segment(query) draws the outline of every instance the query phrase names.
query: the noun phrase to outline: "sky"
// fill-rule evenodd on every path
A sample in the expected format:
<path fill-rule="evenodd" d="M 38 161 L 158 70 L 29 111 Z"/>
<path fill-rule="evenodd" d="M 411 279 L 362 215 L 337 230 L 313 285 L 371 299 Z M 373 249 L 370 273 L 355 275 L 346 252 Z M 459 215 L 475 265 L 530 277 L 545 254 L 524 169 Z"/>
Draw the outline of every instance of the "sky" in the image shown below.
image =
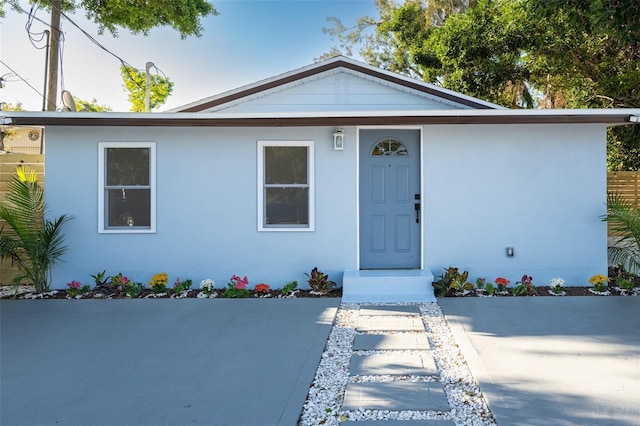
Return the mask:
<path fill-rule="evenodd" d="M 146 62 L 151 62 L 174 82 L 173 94 L 157 111 L 170 109 L 309 65 L 339 43 L 322 32 L 322 28 L 330 26 L 327 17 L 334 16 L 342 20 L 344 25 L 352 26 L 360 16 L 378 16 L 374 0 L 210 0 L 220 15 L 208 17 L 202 21 L 204 29 L 202 37 L 192 37 L 182 40 L 179 33 L 170 28 L 154 29 L 147 36 L 131 34 L 123 28 L 115 39 L 109 32 L 99 36 L 97 25 L 85 19 L 83 9 L 69 15 L 72 20 L 96 39 L 106 49 L 134 67 L 144 71 Z M 120 73 L 120 61 L 91 42 L 86 36 L 63 17 L 61 25 L 64 36 L 60 86 L 77 98 L 111 107 L 113 111 L 130 111 L 130 106 Z M 0 61 L 0 75 L 5 79 L 4 88 L 0 89 L 0 102 L 21 103 L 25 110 L 42 111 L 45 59 L 44 42 L 32 44 L 25 28 L 29 15 L 5 8 L 6 16 L 0 22 Z M 41 32 L 48 27 L 43 22 L 34 21 L 30 32 Z M 46 10 L 37 10 L 36 17 L 47 23 L 51 20 Z M 30 11 L 30 6 L 27 0 L 21 0 L 23 10 Z"/>

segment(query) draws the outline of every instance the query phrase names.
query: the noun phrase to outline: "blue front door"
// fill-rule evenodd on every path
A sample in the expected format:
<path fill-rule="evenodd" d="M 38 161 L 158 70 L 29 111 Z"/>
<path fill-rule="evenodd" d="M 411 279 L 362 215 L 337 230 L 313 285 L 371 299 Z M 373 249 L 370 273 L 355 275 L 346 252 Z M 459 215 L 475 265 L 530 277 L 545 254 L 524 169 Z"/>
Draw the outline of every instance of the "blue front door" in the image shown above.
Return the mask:
<path fill-rule="evenodd" d="M 360 269 L 409 269 L 421 267 L 420 256 L 420 154 L 419 131 L 415 130 L 386 129 L 382 130 L 361 130 L 360 137 Z"/>

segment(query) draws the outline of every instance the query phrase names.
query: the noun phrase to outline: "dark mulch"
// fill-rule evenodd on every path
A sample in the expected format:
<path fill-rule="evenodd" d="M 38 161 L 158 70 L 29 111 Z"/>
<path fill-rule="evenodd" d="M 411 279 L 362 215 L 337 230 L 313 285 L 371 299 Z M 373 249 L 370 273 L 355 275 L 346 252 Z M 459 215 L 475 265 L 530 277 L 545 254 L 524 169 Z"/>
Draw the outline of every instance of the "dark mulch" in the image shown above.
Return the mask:
<path fill-rule="evenodd" d="M 82 294 L 80 299 L 126 299 L 128 298 L 125 292 L 115 290 L 106 286 L 99 288 L 95 288 Z M 342 297 L 342 288 L 337 288 L 325 294 L 317 294 L 313 293 L 308 289 L 299 289 L 295 290 L 294 298 L 315 298 L 338 297 Z M 145 288 L 137 298 L 178 298 L 172 289 L 163 294 L 154 294 L 154 292 Z M 254 290 L 249 290 L 249 298 L 281 298 L 285 297 L 280 290 L 270 290 L 268 295 L 262 294 L 257 294 Z M 53 294 L 41 293 L 38 298 L 45 299 L 66 299 L 71 298 L 66 290 L 59 289 Z M 12 292 L 11 293 L 0 297 L 0 299 L 18 299 L 33 298 L 34 293 L 23 293 L 16 295 Z M 188 293 L 179 298 L 197 298 L 201 290 L 197 289 L 190 289 Z M 215 289 L 216 298 L 224 298 L 224 289 Z"/>

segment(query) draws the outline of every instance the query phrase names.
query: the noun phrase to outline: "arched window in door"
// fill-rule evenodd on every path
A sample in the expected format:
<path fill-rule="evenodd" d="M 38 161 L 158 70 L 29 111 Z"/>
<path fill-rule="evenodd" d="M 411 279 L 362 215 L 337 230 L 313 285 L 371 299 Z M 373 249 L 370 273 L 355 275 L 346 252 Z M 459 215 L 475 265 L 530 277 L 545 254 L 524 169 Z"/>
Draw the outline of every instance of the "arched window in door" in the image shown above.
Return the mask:
<path fill-rule="evenodd" d="M 387 138 L 378 142 L 373 148 L 370 155 L 373 156 L 405 156 L 409 155 L 408 151 L 403 143 L 396 139 Z"/>

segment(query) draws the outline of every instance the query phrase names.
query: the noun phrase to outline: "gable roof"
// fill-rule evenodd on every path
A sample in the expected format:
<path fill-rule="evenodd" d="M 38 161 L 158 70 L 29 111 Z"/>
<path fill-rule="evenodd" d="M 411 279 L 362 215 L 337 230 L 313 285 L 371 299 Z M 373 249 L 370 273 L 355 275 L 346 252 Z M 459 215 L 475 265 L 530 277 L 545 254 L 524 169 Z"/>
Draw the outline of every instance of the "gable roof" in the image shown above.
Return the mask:
<path fill-rule="evenodd" d="M 366 77 L 375 79 L 397 87 L 411 90 L 433 98 L 439 99 L 448 103 L 458 104 L 464 107 L 474 109 L 505 109 L 498 105 L 452 91 L 412 78 L 380 69 L 358 61 L 342 56 L 338 56 L 267 79 L 191 103 L 168 111 L 169 112 L 186 112 L 184 113 L 211 111 L 227 104 L 239 102 L 243 99 L 252 97 L 268 91 L 283 90 L 291 85 L 299 83 L 303 80 L 339 70 L 360 74 Z"/>

